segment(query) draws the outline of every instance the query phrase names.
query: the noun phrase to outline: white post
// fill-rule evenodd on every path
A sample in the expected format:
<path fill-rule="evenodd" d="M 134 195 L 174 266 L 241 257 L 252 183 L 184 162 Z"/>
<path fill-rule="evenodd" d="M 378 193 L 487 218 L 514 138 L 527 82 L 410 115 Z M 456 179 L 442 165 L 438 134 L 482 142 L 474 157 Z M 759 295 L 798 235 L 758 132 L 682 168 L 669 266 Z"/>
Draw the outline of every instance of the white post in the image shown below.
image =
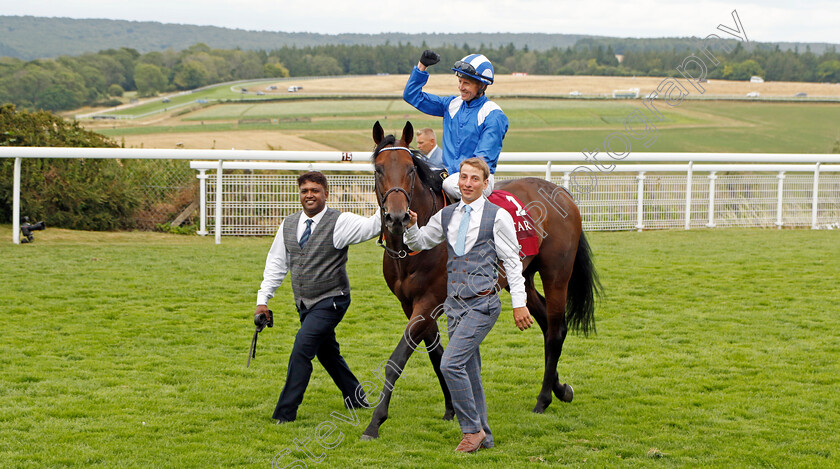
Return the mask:
<path fill-rule="evenodd" d="M 570 181 L 570 176 L 571 172 L 566 171 L 568 172 L 564 172 L 564 176 L 562 178 L 562 186 L 568 190 Z"/>
<path fill-rule="evenodd" d="M 219 159 L 217 168 L 216 187 L 215 214 L 215 244 L 221 244 L 222 214 L 222 185 L 223 161 Z"/>
<path fill-rule="evenodd" d="M 200 229 L 197 233 L 198 235 L 205 236 L 208 234 L 206 227 L 207 216 L 206 207 L 206 182 L 207 178 L 206 169 L 199 169 L 200 173 L 197 177 L 200 181 Z"/>
<path fill-rule="evenodd" d="M 691 212 L 691 206 L 693 183 L 693 161 L 689 161 L 687 171 L 686 194 L 685 217 L 685 223 L 684 230 L 690 230 Z"/>
<path fill-rule="evenodd" d="M 16 157 L 14 164 L 13 197 L 13 212 L 12 216 L 13 220 L 13 244 L 20 244 L 20 201 L 21 179 L 21 157 Z"/>
<path fill-rule="evenodd" d="M 550 182 L 551 180 L 551 174 L 552 162 L 550 161 L 549 160 L 546 164 L 545 180 Z"/>
<path fill-rule="evenodd" d="M 778 184 L 777 209 L 777 217 L 776 224 L 779 230 L 783 225 L 783 185 L 785 177 L 785 171 L 780 171 L 777 176 L 778 180 Z"/>
<path fill-rule="evenodd" d="M 643 204 L 644 182 L 646 178 L 644 175 L 645 173 L 644 171 L 640 171 L 637 177 L 638 185 L 638 193 L 637 200 L 638 198 L 637 213 L 637 222 L 636 227 L 638 231 L 642 231 L 644 227 L 643 222 Z"/>
<path fill-rule="evenodd" d="M 715 193 L 715 189 L 716 171 L 711 171 L 708 177 L 709 179 L 709 195 L 708 222 L 706 226 L 710 228 L 715 227 L 714 218 Z"/>
<path fill-rule="evenodd" d="M 812 205 L 812 229 L 817 229 L 818 203 L 819 177 L 820 167 L 819 161 L 815 166 L 814 177 L 813 182 Z"/>

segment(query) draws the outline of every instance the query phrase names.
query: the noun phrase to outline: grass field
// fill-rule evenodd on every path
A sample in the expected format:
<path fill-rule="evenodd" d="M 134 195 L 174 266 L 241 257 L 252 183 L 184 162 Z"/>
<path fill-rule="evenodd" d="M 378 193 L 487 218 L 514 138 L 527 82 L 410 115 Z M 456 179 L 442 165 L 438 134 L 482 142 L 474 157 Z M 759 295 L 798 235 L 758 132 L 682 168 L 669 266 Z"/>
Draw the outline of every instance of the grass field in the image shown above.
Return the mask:
<path fill-rule="evenodd" d="M 840 290 L 840 232 L 801 230 L 710 230 L 602 233 L 589 234 L 606 296 L 596 311 L 598 333 L 588 338 L 569 336 L 559 367 L 561 379 L 574 385 L 577 394 L 571 405 L 554 402 L 544 415 L 531 414 L 540 380 L 543 355 L 538 330 L 520 332 L 513 326 L 507 293 L 502 317 L 482 347 L 484 379 L 497 448 L 465 456 L 452 453 L 460 434 L 456 423 L 442 421 L 443 401 L 427 358 L 416 353 L 396 386 L 390 416 L 376 442 L 358 441 L 372 411 L 359 410 L 357 424 L 336 420 L 330 412 L 342 412 L 339 393 L 318 364 L 296 422 L 277 427 L 269 418 L 281 388 L 297 322 L 286 284 L 270 305 L 277 315 L 276 326 L 261 333 L 256 361 L 245 369 L 255 296 L 270 238 L 226 238 L 219 247 L 207 238 L 144 233 L 87 233 L 48 228 L 30 245 L 12 246 L 9 225 L 0 227 L 0 344 L 0 460 L 4 467 L 269 467 L 275 455 L 288 448 L 293 452 L 278 460 L 278 467 L 290 466 L 299 457 L 310 467 L 610 467 L 840 467 Z M 395 345 L 406 322 L 381 276 L 381 251 L 371 242 L 349 250 L 353 305 L 337 332 L 349 365 L 361 380 L 370 380 Z M 313 442 L 319 423 L 332 419 L 344 440 L 327 451 Z M 317 465 L 295 448 L 295 438 L 323 460 Z"/>
<path fill-rule="evenodd" d="M 288 150 L 310 149 L 300 143 L 300 138 L 341 151 L 357 151 L 371 147 L 370 128 L 379 119 L 390 133 L 399 131 L 407 119 L 417 128 L 428 126 L 440 130 L 440 119 L 424 115 L 398 100 L 317 100 L 276 103 L 217 105 L 154 124 L 140 126 L 96 129 L 106 135 L 125 140 L 127 146 L 153 148 L 174 148 L 177 143 L 191 142 L 201 148 L 211 148 L 212 141 L 225 142 L 220 148 L 281 149 Z M 658 134 L 656 142 L 646 149 L 639 141 L 634 141 L 634 151 L 699 152 L 829 153 L 840 136 L 840 104 L 816 103 L 748 103 L 724 101 L 701 102 L 690 101 L 673 108 L 660 104 L 665 121 L 656 123 Z M 505 139 L 504 151 L 579 151 L 603 146 L 604 138 L 612 132 L 624 132 L 624 119 L 636 109 L 644 109 L 640 101 L 585 101 L 522 99 L 498 99 L 510 120 L 510 129 Z"/>
<path fill-rule="evenodd" d="M 257 82 L 243 83 L 239 83 L 235 85 L 225 84 L 209 87 L 191 92 L 180 93 L 169 96 L 169 102 L 164 102 L 160 99 L 154 99 L 146 100 L 138 105 L 111 112 L 105 112 L 109 115 L 126 116 L 138 116 L 150 113 L 161 112 L 201 100 L 215 101 L 224 100 L 261 99 L 253 94 L 245 94 L 236 91 L 232 88 L 236 87 L 236 89 L 257 87 L 261 88 L 269 85 L 263 80 Z"/>
<path fill-rule="evenodd" d="M 170 101 L 165 103 L 158 99 L 148 100 L 126 109 L 113 110 L 105 113 L 111 115 L 138 116 L 154 112 L 165 112 L 175 107 L 201 99 L 211 101 L 234 101 L 245 100 L 253 102 L 264 100 L 361 94 L 400 97 L 408 75 L 384 75 L 380 76 L 340 76 L 313 79 L 309 78 L 293 77 L 273 81 L 266 79 L 230 84 L 221 84 L 181 94 L 169 94 Z M 656 90 L 664 78 L 660 77 L 561 76 L 549 76 L 531 75 L 525 76 L 499 75 L 490 91 L 496 96 L 547 95 L 557 97 L 569 97 L 571 92 L 581 93 L 588 97 L 609 97 L 614 90 L 638 88 L 642 96 Z M 829 84 L 793 82 L 776 82 L 754 83 L 743 81 L 713 80 L 703 84 L 703 95 L 733 98 L 744 98 L 747 93 L 758 92 L 764 97 L 789 99 L 798 93 L 806 93 L 812 99 L 816 97 L 836 99 L 840 94 L 840 86 Z M 455 80 L 451 74 L 440 70 L 431 75 L 425 88 L 427 92 L 438 94 L 453 93 Z M 286 92 L 289 84 L 304 85 L 303 89 L 293 94 Z M 702 93 L 692 88 L 689 92 L 693 97 Z M 240 92 L 244 87 L 248 93 Z"/>
<path fill-rule="evenodd" d="M 400 98 L 405 76 L 339 77 L 296 82 L 292 78 L 278 84 L 278 91 L 261 96 L 244 95 L 231 91 L 231 85 L 223 85 L 189 94 L 174 96 L 168 106 L 183 104 L 200 98 L 212 100 L 209 104 L 187 106 L 135 121 L 107 121 L 85 122 L 86 126 L 125 143 L 129 147 L 160 148 L 213 148 L 358 151 L 371 148 L 370 130 L 377 119 L 390 132 L 398 132 L 409 119 L 416 128 L 429 127 L 441 131 L 441 119 L 423 114 L 413 109 Z M 665 119 L 653 122 L 658 132 L 656 142 L 648 147 L 634 139 L 633 151 L 688 152 L 829 153 L 840 138 L 840 102 L 683 101 L 679 106 L 669 106 L 659 99 L 655 104 Z M 615 89 L 639 87 L 644 95 L 662 81 L 658 78 L 501 76 L 488 93 L 503 109 L 511 122 L 504 144 L 504 151 L 579 151 L 603 147 L 604 138 L 614 132 L 624 132 L 624 121 L 634 110 L 652 116 L 640 100 L 522 98 L 513 95 L 567 96 L 569 88 L 590 93 L 608 93 Z M 758 86 L 766 96 L 790 96 L 797 90 L 806 90 L 810 95 L 840 96 L 840 86 L 794 83 L 742 83 L 715 81 L 709 84 L 709 94 L 740 96 Z M 451 75 L 433 75 L 426 89 L 431 93 L 450 94 L 455 91 Z M 122 111 L 128 114 L 144 112 L 166 105 L 157 102 Z M 283 84 L 305 84 L 305 89 L 298 93 L 286 93 Z M 239 84 L 252 90 L 267 88 L 271 82 Z M 212 105 L 213 99 L 232 101 Z M 250 101 L 238 102 L 244 96 Z"/>

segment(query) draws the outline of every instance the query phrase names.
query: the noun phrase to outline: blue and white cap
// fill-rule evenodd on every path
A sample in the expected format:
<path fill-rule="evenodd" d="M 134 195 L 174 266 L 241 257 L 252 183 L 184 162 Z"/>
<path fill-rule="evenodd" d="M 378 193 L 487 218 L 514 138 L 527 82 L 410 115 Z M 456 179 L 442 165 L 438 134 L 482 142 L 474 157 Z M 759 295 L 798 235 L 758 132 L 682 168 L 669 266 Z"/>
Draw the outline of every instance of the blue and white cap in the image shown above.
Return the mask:
<path fill-rule="evenodd" d="M 452 69 L 457 76 L 467 76 L 487 85 L 493 84 L 494 78 L 494 67 L 487 57 L 481 54 L 471 54 L 456 62 Z"/>

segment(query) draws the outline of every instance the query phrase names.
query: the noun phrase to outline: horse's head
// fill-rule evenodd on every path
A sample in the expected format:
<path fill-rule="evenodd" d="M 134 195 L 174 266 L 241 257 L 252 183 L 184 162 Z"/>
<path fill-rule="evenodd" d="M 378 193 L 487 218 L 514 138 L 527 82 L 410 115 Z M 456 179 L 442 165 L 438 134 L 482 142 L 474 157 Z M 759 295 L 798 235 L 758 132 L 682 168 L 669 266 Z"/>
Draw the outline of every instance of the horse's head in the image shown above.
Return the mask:
<path fill-rule="evenodd" d="M 372 158 L 375 174 L 375 188 L 383 215 L 384 225 L 392 234 L 401 235 L 409 222 L 409 208 L 414 191 L 417 172 L 411 153 L 408 147 L 413 137 L 413 125 L 408 121 L 403 130 L 402 136 L 399 141 L 392 135 L 385 136 L 382 126 L 377 120 L 373 128 L 373 139 L 376 145 Z"/>

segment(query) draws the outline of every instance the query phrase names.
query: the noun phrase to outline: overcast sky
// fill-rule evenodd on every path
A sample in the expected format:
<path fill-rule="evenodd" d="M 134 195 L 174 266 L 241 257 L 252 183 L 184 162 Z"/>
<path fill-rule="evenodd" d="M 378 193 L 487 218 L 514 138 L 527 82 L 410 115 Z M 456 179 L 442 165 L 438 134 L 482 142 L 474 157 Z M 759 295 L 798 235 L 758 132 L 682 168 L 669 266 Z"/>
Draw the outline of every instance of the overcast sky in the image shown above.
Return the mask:
<path fill-rule="evenodd" d="M 735 27 L 730 13 L 736 9 L 750 41 L 823 42 L 840 43 L 840 0 L 738 0 L 732 1 L 652 0 L 422 0 L 415 2 L 400 0 L 290 1 L 242 0 L 0 0 L 0 15 L 23 15 L 80 18 L 100 18 L 216 26 L 254 30 L 327 33 L 433 32 L 442 33 L 473 32 L 528 32 L 585 34 L 624 37 L 705 36 L 714 32 L 720 23 Z"/>

